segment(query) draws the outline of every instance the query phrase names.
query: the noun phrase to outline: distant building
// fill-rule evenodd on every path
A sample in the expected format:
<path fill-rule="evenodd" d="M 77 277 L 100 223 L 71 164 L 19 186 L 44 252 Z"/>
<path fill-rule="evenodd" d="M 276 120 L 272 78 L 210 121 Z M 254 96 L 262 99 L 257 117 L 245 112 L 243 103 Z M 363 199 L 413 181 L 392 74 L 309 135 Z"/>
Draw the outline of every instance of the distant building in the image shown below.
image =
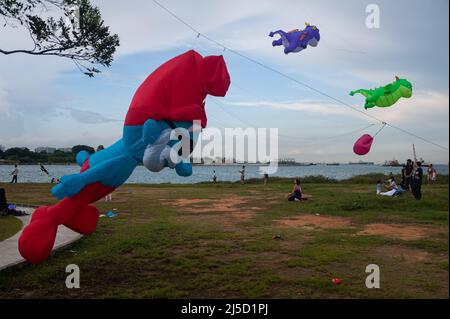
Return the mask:
<path fill-rule="evenodd" d="M 401 164 L 400 164 L 398 160 L 394 159 L 393 160 L 385 161 L 385 163 L 381 166 L 390 167 L 400 167 L 403 165 Z"/>
<path fill-rule="evenodd" d="M 66 153 L 70 153 L 72 152 L 72 148 L 59 148 L 56 150 Z"/>
<path fill-rule="evenodd" d="M 35 150 L 36 153 L 39 153 L 44 152 L 48 154 L 51 154 L 55 152 L 56 150 L 56 148 L 52 147 L 37 147 Z"/>
<path fill-rule="evenodd" d="M 283 165 L 292 165 L 296 164 L 296 160 L 291 158 L 286 158 L 284 159 L 280 159 L 278 160 L 278 164 Z"/>

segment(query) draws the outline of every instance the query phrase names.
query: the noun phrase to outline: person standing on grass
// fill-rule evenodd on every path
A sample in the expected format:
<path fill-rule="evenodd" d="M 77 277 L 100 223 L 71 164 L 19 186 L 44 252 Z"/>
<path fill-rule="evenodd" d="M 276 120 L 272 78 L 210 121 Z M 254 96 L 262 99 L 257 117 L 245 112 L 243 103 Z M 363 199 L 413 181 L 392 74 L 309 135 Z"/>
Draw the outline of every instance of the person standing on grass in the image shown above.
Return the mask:
<path fill-rule="evenodd" d="M 216 172 L 217 171 L 213 170 L 213 183 L 216 183 L 217 181 L 217 177 Z"/>
<path fill-rule="evenodd" d="M 427 171 L 427 179 L 428 183 L 432 183 L 436 182 L 437 178 L 437 172 L 435 168 L 434 169 L 433 164 L 429 164 Z"/>
<path fill-rule="evenodd" d="M 405 168 L 405 190 L 408 191 L 412 188 L 413 176 L 414 168 L 411 159 L 408 159 Z"/>
<path fill-rule="evenodd" d="M 240 178 L 241 184 L 244 184 L 245 182 L 245 165 L 243 165 L 241 170 L 239 171 L 240 173 Z"/>
<path fill-rule="evenodd" d="M 264 178 L 263 176 L 264 181 L 264 185 L 266 185 L 268 181 L 269 177 L 268 173 L 264 173 Z"/>
<path fill-rule="evenodd" d="M 422 197 L 421 189 L 422 183 L 423 174 L 422 163 L 419 161 L 416 163 L 417 167 L 414 172 L 413 180 L 412 185 L 412 191 L 414 196 L 416 200 L 420 200 Z"/>
<path fill-rule="evenodd" d="M 401 179 L 400 186 L 404 189 L 406 189 L 406 185 L 405 166 L 403 166 L 401 170 Z"/>
<path fill-rule="evenodd" d="M 15 164 L 14 169 L 11 173 L 12 177 L 12 179 L 10 183 L 17 183 L 18 179 L 18 172 L 19 174 L 18 166 L 19 165 Z"/>

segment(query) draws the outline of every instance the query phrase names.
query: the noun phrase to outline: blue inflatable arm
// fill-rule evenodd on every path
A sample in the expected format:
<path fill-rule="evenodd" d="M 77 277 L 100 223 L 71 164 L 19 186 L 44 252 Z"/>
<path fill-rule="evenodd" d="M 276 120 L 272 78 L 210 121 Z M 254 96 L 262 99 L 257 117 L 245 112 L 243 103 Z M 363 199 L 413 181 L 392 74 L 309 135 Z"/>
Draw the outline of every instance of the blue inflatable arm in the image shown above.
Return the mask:
<path fill-rule="evenodd" d="M 99 163 L 97 166 L 91 167 L 82 173 L 66 175 L 60 178 L 60 183 L 53 187 L 51 191 L 53 195 L 59 199 L 63 199 L 65 197 L 71 197 L 76 195 L 87 185 L 97 182 L 101 182 L 104 186 L 117 187 L 124 183 L 137 165 L 137 162 L 129 156 L 125 155 L 118 157 Z"/>
<path fill-rule="evenodd" d="M 147 145 L 155 143 L 164 128 L 164 121 L 156 121 L 152 119 L 148 119 L 142 126 L 126 126 L 124 132 L 124 140 L 127 147 L 130 152 L 135 155 L 135 158 L 141 159 L 143 155 L 143 151 L 147 146 Z"/>
<path fill-rule="evenodd" d="M 76 160 L 77 164 L 81 167 L 89 157 L 90 155 L 87 151 L 83 150 L 83 151 L 78 152 L 76 156 Z"/>

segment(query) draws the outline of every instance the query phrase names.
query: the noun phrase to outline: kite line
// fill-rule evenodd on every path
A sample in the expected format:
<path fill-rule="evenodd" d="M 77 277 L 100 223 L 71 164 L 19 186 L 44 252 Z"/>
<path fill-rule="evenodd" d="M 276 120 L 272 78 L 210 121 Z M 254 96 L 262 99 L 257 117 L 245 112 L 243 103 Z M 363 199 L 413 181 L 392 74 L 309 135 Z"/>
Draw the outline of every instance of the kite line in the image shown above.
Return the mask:
<path fill-rule="evenodd" d="M 187 22 L 156 0 L 151 1 L 165 11 L 174 18 L 197 34 L 197 38 L 201 37 L 223 49 L 223 51 L 228 51 L 248 61 L 289 80 L 314 92 L 338 103 L 356 112 L 358 112 L 380 123 L 384 126 L 388 126 L 403 133 L 414 137 L 444 150 L 449 151 L 448 147 L 444 146 L 409 131 L 387 122 L 373 115 L 367 113 L 352 106 L 344 101 L 318 89 L 293 77 L 248 56 L 240 52 L 228 47 L 222 43 L 202 33 Z"/>

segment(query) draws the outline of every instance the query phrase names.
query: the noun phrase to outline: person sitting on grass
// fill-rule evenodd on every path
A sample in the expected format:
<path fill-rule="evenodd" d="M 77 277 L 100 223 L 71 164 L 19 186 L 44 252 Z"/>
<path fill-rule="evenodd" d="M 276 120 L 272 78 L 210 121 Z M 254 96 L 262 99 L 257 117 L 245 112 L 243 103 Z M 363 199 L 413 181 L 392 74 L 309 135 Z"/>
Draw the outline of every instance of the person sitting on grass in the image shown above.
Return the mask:
<path fill-rule="evenodd" d="M 288 201 L 298 201 L 302 200 L 302 191 L 299 178 L 296 178 L 294 182 L 294 185 L 293 192 L 289 194 L 288 199 Z"/>
<path fill-rule="evenodd" d="M 8 204 L 6 198 L 5 190 L 2 188 L 0 188 L 0 215 L 6 215 L 6 212 L 8 208 Z"/>
<path fill-rule="evenodd" d="M 382 180 L 378 180 L 376 186 L 376 194 L 379 195 L 380 195 L 381 192 L 382 194 L 383 189 L 383 185 L 381 181 Z"/>
<path fill-rule="evenodd" d="M 386 196 L 397 196 L 402 195 L 404 191 L 402 187 L 397 185 L 394 178 L 390 178 L 386 187 L 389 190 L 385 192 L 381 191 L 383 190 L 383 186 L 381 181 L 377 181 L 377 184 L 376 189 L 377 195 Z"/>
<path fill-rule="evenodd" d="M 4 188 L 0 188 L 0 216 L 12 215 L 16 216 L 20 216 L 29 215 L 24 212 L 16 210 L 14 205 L 10 204 L 8 204 L 6 196 L 6 192 Z"/>

